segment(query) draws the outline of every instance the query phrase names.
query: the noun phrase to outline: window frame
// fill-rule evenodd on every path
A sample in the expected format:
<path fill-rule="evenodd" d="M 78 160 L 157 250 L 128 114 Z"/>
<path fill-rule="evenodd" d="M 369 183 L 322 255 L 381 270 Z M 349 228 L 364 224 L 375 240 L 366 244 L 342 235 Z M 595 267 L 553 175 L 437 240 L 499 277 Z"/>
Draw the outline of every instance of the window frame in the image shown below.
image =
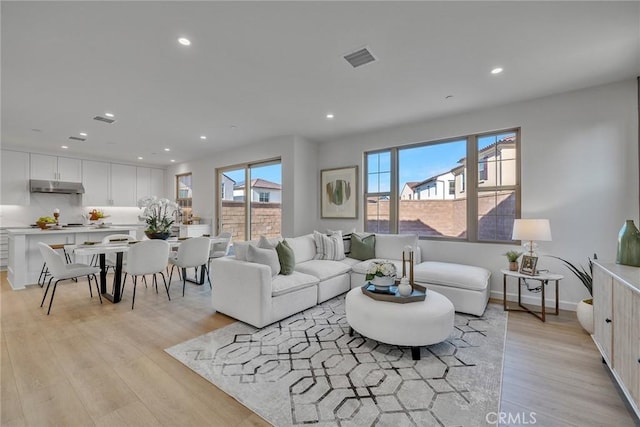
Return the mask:
<path fill-rule="evenodd" d="M 517 242 L 512 240 L 484 240 L 478 238 L 478 196 L 479 192 L 510 190 L 515 192 L 516 203 L 514 219 L 519 219 L 521 214 L 521 127 L 516 127 L 476 133 L 449 138 L 367 151 L 363 153 L 364 172 L 363 198 L 364 212 L 364 229 L 367 230 L 368 206 L 367 201 L 369 197 L 375 197 L 388 196 L 390 200 L 389 213 L 389 234 L 398 233 L 399 225 L 399 219 L 400 189 L 398 189 L 399 171 L 399 154 L 401 150 L 424 146 L 437 145 L 466 139 L 466 170 L 461 173 L 461 192 L 466 194 L 466 237 L 439 236 L 418 236 L 422 240 L 426 240 L 502 244 Z M 479 186 L 478 138 L 496 134 L 515 133 L 515 185 Z M 389 153 L 391 161 L 391 187 L 389 192 L 368 192 L 369 181 L 368 156 L 381 153 Z"/>

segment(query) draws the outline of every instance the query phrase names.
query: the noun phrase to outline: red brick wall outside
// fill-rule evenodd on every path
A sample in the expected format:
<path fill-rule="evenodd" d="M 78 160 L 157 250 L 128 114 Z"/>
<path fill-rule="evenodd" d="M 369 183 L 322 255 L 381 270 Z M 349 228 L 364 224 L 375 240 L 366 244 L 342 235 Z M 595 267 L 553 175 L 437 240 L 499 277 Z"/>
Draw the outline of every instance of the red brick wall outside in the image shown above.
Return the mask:
<path fill-rule="evenodd" d="M 267 237 L 276 237 L 281 235 L 281 203 L 271 203 L 251 202 L 252 231 L 255 237 L 263 235 Z M 222 201 L 222 213 L 221 217 L 224 231 L 232 232 L 232 241 L 242 241 L 246 240 L 245 231 L 245 203 L 241 201 Z"/>
<path fill-rule="evenodd" d="M 399 233 L 413 233 L 424 236 L 437 236 L 466 237 L 466 199 L 457 199 L 453 200 L 399 200 Z M 510 192 L 482 195 L 478 197 L 479 224 L 478 229 L 480 240 L 510 240 L 513 220 L 515 216 L 515 196 Z M 384 232 L 388 229 L 389 207 L 389 200 L 382 200 L 375 203 L 367 203 L 367 218 L 368 230 Z"/>

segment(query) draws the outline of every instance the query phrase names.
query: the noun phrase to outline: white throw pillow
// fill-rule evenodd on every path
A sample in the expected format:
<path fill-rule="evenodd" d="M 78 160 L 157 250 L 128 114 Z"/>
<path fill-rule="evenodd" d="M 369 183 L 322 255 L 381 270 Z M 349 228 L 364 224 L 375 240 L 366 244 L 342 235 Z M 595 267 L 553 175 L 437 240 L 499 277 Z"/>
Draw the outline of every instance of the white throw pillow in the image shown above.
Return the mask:
<path fill-rule="evenodd" d="M 267 249 L 275 249 L 275 245 L 274 245 L 263 235 L 261 235 L 258 242 L 257 246 L 258 248 Z"/>
<path fill-rule="evenodd" d="M 323 260 L 341 260 L 345 258 L 344 244 L 341 231 L 335 232 L 329 236 L 325 235 L 325 234 L 314 231 L 314 237 L 316 248 L 316 254 L 314 259 Z"/>
<path fill-rule="evenodd" d="M 243 261 L 247 261 L 247 251 L 249 246 L 251 245 L 255 245 L 256 244 L 249 241 L 239 241 L 233 243 L 233 249 L 235 254 L 235 258 L 238 260 Z"/>
<path fill-rule="evenodd" d="M 280 273 L 280 269 L 281 269 L 277 253 L 275 249 L 265 249 L 256 247 L 250 244 L 247 249 L 247 261 L 249 262 L 263 264 L 269 266 L 271 270 L 272 277 L 276 276 Z"/>

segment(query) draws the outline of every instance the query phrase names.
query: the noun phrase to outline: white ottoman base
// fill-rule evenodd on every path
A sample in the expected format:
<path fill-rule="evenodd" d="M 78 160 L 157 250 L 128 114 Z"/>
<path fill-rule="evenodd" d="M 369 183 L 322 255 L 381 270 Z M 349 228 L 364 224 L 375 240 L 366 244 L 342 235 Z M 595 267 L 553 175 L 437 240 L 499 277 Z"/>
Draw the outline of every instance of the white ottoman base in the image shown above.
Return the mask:
<path fill-rule="evenodd" d="M 361 288 L 354 288 L 346 294 L 345 309 L 347 321 L 352 329 L 364 336 L 388 344 L 412 347 L 412 355 L 414 360 L 419 359 L 419 347 L 442 342 L 453 332 L 455 311 L 453 304 L 445 296 L 433 291 L 428 291 L 425 301 L 401 304 L 375 300 L 363 294 Z"/>

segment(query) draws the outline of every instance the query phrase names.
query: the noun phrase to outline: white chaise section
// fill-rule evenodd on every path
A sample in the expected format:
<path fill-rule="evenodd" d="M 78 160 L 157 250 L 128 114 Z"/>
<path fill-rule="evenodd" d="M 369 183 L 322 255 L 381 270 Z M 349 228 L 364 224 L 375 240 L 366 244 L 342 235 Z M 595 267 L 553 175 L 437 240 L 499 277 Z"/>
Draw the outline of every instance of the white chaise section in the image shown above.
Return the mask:
<path fill-rule="evenodd" d="M 414 267 L 414 281 L 444 295 L 453 303 L 456 311 L 462 312 L 479 316 L 483 314 L 489 299 L 489 281 L 491 272 L 485 268 L 453 263 L 426 261 Z"/>

